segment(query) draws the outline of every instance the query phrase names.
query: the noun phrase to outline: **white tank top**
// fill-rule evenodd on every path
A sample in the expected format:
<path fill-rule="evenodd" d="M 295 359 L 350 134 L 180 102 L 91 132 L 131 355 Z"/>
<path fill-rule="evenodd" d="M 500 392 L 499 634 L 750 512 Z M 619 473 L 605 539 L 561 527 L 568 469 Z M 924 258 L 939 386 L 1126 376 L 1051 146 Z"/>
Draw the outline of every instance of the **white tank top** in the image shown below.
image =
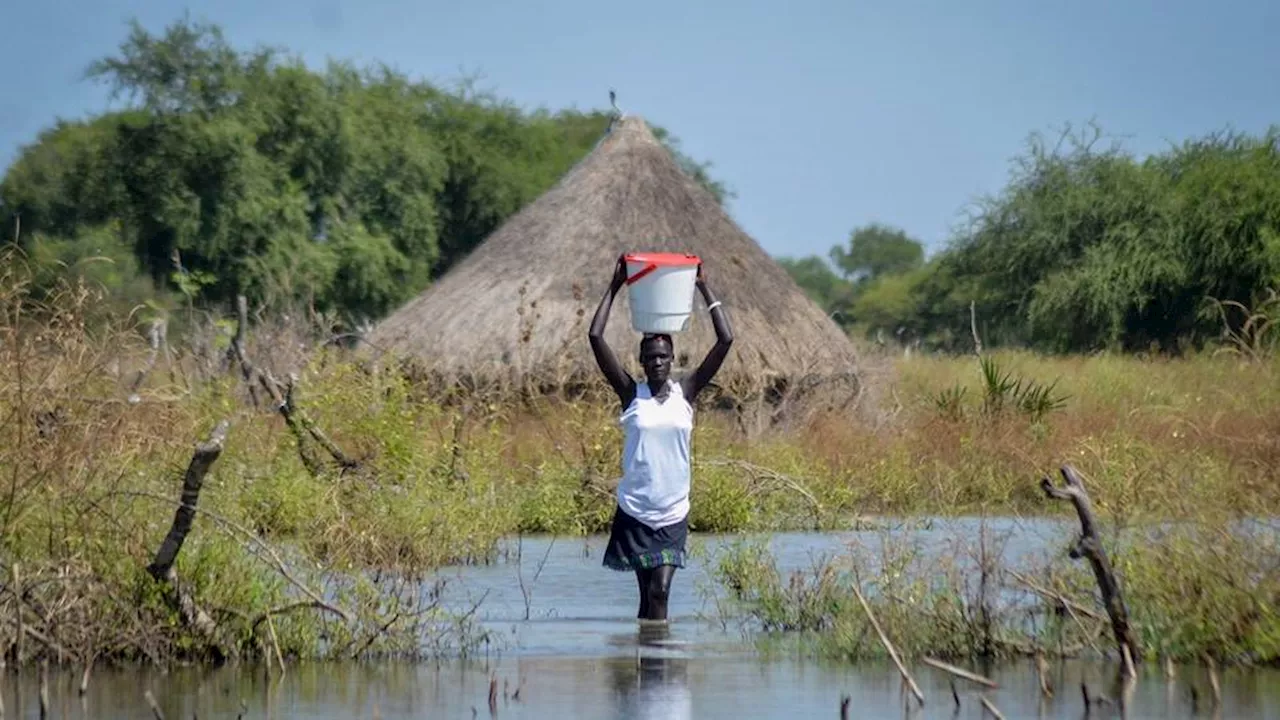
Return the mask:
<path fill-rule="evenodd" d="M 655 530 L 686 518 L 689 511 L 689 497 L 691 476 L 690 441 L 693 422 L 693 408 L 684 397 L 680 383 L 669 381 L 670 391 L 664 403 L 654 399 L 646 381 L 637 382 L 635 397 L 621 415 L 619 420 L 624 432 L 622 464 L 623 476 L 617 488 L 617 501 L 624 512 Z"/>

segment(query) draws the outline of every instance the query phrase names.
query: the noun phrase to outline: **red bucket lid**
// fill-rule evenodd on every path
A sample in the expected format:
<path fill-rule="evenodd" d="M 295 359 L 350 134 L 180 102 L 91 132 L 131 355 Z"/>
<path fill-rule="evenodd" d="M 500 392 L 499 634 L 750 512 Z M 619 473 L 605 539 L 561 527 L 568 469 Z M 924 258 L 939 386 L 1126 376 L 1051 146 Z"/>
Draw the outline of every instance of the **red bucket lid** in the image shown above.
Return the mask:
<path fill-rule="evenodd" d="M 624 258 L 626 262 L 649 264 L 660 266 L 679 266 L 696 265 L 701 263 L 701 259 L 696 254 L 681 253 L 644 252 L 626 254 Z"/>

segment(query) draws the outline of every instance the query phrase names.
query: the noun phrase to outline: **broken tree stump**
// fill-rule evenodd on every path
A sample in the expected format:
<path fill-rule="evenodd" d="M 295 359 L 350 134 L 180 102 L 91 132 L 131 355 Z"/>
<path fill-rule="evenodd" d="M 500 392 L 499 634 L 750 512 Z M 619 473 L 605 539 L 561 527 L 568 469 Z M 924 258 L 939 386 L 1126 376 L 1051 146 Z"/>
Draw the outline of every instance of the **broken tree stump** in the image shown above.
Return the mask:
<path fill-rule="evenodd" d="M 172 594 L 170 600 L 175 606 L 184 622 L 202 638 L 216 648 L 217 625 L 210 615 L 201 608 L 190 593 L 179 581 L 174 565 L 193 524 L 197 505 L 205 476 L 222 452 L 229 424 L 225 418 L 216 425 L 208 440 L 197 445 L 184 476 L 180 503 L 168 532 L 147 570 L 154 579 L 165 584 Z"/>
<path fill-rule="evenodd" d="M 1066 485 L 1057 488 L 1048 476 L 1041 479 L 1040 485 L 1048 498 L 1071 501 L 1076 511 L 1082 528 L 1080 537 L 1068 554 L 1073 559 L 1086 558 L 1093 569 L 1112 628 L 1113 633 L 1126 673 L 1132 676 L 1135 672 L 1133 664 L 1141 661 L 1140 650 L 1131 627 L 1121 589 L 1102 544 L 1089 497 L 1077 471 L 1068 464 L 1059 468 Z"/>

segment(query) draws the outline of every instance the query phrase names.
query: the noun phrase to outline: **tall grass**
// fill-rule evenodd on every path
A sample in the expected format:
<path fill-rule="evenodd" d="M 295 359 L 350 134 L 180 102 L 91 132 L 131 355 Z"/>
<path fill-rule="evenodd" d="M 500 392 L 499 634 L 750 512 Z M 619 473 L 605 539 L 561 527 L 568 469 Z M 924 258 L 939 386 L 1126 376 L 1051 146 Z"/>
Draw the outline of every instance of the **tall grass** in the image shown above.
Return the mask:
<path fill-rule="evenodd" d="M 179 557 L 178 571 L 224 628 L 223 648 L 258 654 L 274 642 L 290 655 L 399 651 L 428 635 L 447 645 L 465 642 L 458 625 L 413 589 L 415 582 L 443 564 L 490 561 L 502 536 L 516 532 L 591 533 L 608 528 L 621 446 L 614 400 L 602 385 L 575 399 L 465 395 L 423 383 L 329 344 L 296 321 L 254 321 L 245 353 L 275 379 L 297 376 L 290 402 L 353 461 L 339 466 L 303 431 L 295 432 L 254 383 L 243 378 L 232 349 L 235 320 L 191 312 L 160 334 L 153 318 L 88 319 L 103 299 L 88 287 L 67 284 L 59 295 L 32 298 L 20 260 L 6 257 L 0 291 L 0 562 L 7 578 L 0 616 L 11 617 L 19 584 L 25 614 L 48 642 L 33 640 L 33 652 L 157 658 L 205 651 L 180 627 L 144 570 L 174 516 L 183 469 L 195 444 L 222 418 L 231 422 L 226 447 L 204 484 L 195 529 Z M 972 358 L 876 357 L 879 405 L 857 412 L 819 413 L 763 433 L 747 432 L 731 413 L 702 408 L 694 439 L 696 461 L 691 524 L 695 532 L 840 527 L 869 514 L 1061 512 L 1040 497 L 1033 480 L 1068 460 L 1087 475 L 1097 506 L 1107 517 L 1137 519 L 1274 514 L 1280 502 L 1280 386 L 1277 361 L 1208 354 L 1176 360 L 1107 356 L 1056 358 L 1002 351 L 982 363 Z M 312 608 L 280 614 L 264 632 L 262 613 L 296 602 L 298 584 L 324 589 L 360 612 L 361 623 L 340 626 Z M 295 578 L 285 577 L 263 548 L 288 556 Z M 377 630 L 397 614 L 428 624 L 390 623 L 403 634 Z"/>

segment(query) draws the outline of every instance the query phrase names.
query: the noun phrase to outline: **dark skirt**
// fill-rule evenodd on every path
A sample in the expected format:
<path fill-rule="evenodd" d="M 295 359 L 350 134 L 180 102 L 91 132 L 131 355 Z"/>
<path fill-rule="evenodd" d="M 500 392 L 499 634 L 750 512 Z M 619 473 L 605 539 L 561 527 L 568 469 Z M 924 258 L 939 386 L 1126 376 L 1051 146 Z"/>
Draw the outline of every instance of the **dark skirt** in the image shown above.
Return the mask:
<path fill-rule="evenodd" d="M 654 568 L 665 564 L 680 568 L 685 566 L 688 519 L 655 530 L 629 515 L 617 506 L 613 519 L 610 536 L 603 558 L 603 566 L 620 571 L 631 571 Z"/>

